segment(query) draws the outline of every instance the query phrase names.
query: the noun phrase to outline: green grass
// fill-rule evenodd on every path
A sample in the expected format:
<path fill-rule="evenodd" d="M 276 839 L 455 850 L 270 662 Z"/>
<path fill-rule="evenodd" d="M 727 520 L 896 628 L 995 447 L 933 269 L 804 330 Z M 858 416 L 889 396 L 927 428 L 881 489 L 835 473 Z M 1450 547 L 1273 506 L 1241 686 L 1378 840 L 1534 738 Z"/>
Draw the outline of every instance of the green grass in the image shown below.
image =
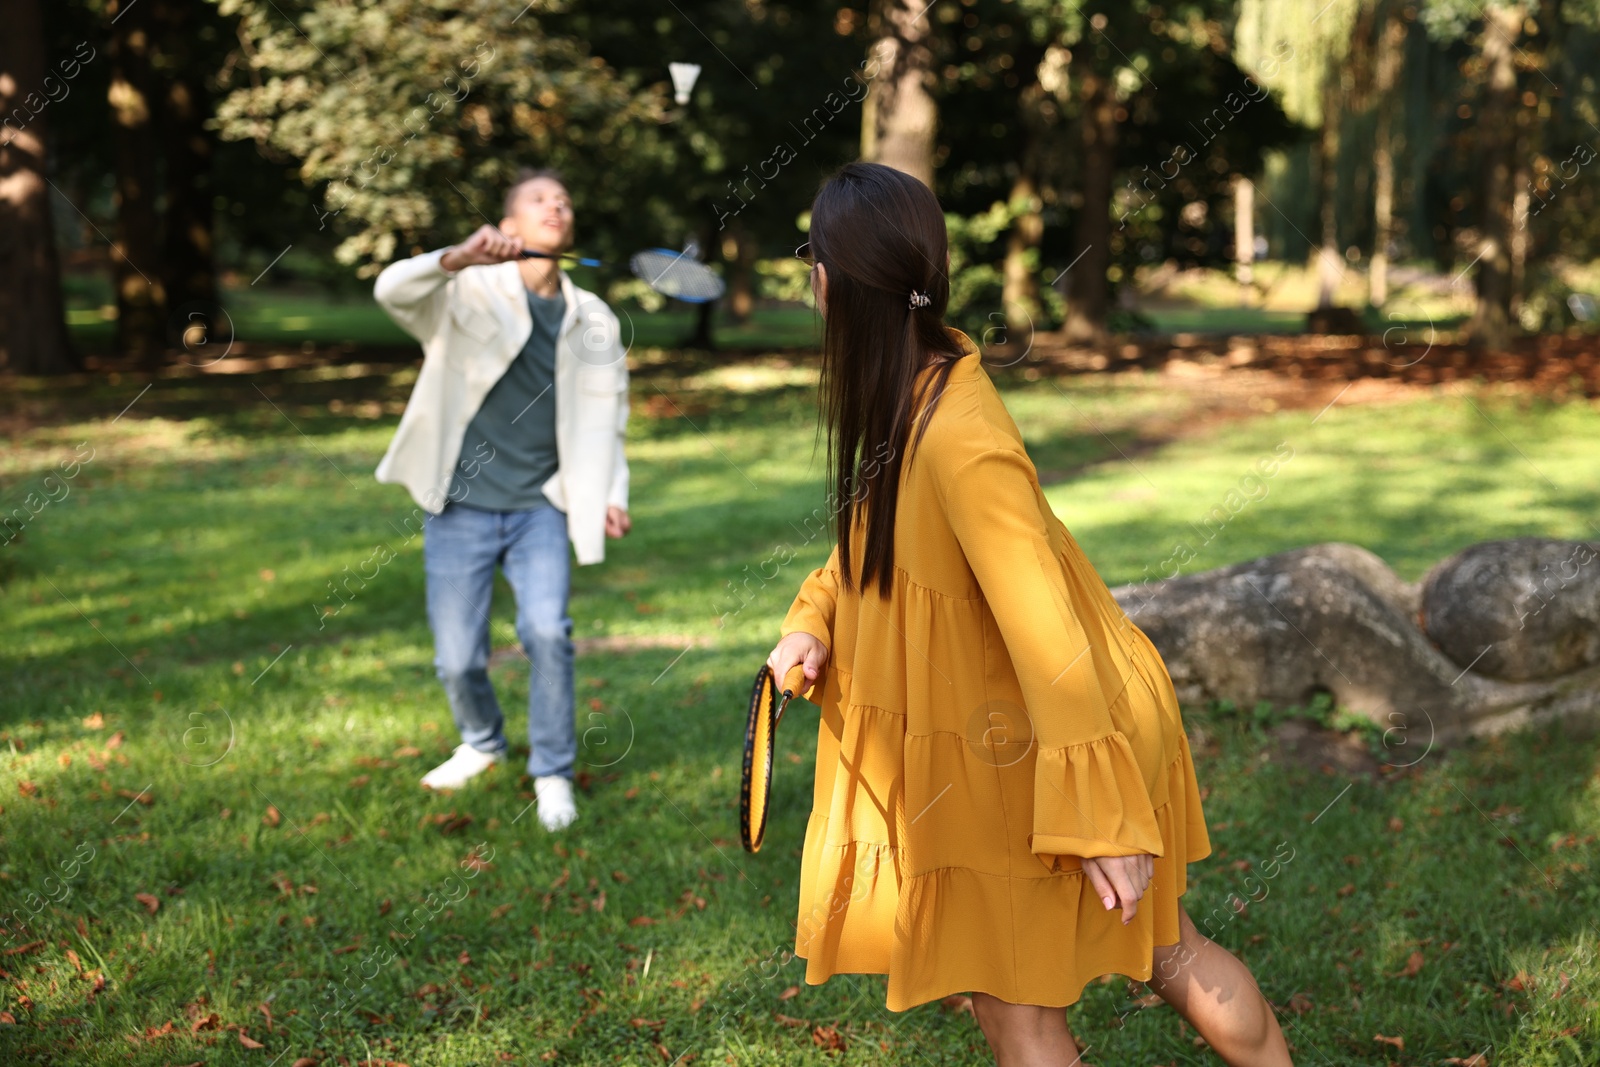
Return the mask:
<path fill-rule="evenodd" d="M 577 635 L 654 637 L 666 645 L 579 657 L 581 822 L 558 839 L 537 827 L 527 783 L 503 767 L 453 797 L 424 794 L 415 779 L 453 745 L 425 620 L 419 539 L 404 536 L 409 500 L 370 478 L 415 371 L 380 367 L 159 381 L 116 419 L 145 383 L 110 379 L 72 395 L 18 388 L 0 411 L 15 430 L 0 460 L 0 503 L 53 494 L 0 558 L 4 576 L 0 649 L 0 911 L 32 914 L 27 930 L 8 924 L 0 958 L 0 1063 L 289 1065 L 302 1056 L 419 1064 L 570 1063 L 988 1063 L 972 1020 L 933 1005 L 887 1013 L 882 976 L 844 976 L 806 987 L 791 948 L 799 851 L 809 798 L 816 710 L 802 702 L 784 732 L 768 846 L 754 858 L 740 851 L 734 820 L 745 689 L 804 573 L 827 555 L 801 524 L 822 503 L 811 369 L 772 358 L 680 376 L 665 353 L 638 350 L 631 443 L 634 532 L 599 566 L 576 569 L 571 609 Z M 1493 1064 L 1588 1064 L 1600 1037 L 1596 867 L 1600 857 L 1600 741 L 1546 730 L 1439 754 L 1372 783 L 1271 762 L 1255 718 L 1199 707 L 1186 710 L 1217 853 L 1192 868 L 1188 910 L 1248 962 L 1283 1017 L 1299 1063 L 1440 1063 L 1489 1049 Z M 1111 584 L 1138 579 L 1188 537 L 1197 553 L 1185 573 L 1319 540 L 1351 540 L 1380 552 L 1407 578 L 1473 540 L 1523 534 L 1592 536 L 1600 408 L 1514 400 L 1494 394 L 1268 413 L 1171 438 L 1163 428 L 1197 422 L 1206 401 L 1155 375 L 1004 383 L 1057 510 Z M 1165 1006 L 1134 1011 L 1126 981 L 1095 983 L 1069 1015 L 1095 1063 L 1215 1063 Z M 1294 449 L 1265 490 L 1205 545 L 1187 531 L 1281 441 Z M 386 547 L 395 555 L 345 607 L 321 618 L 329 583 Z M 527 669 L 510 657 L 493 671 L 515 738 L 522 729 Z M 739 612 L 731 591 L 785 543 L 797 556 Z M 1247 868 L 1292 850 L 1260 901 L 1232 914 Z M 514 645 L 509 592 L 499 582 L 493 644 Z M 94 455 L 64 484 L 45 480 L 83 441 Z M 845 1052 L 820 1049 L 813 1028 L 836 1027 Z M 663 389 L 687 415 L 651 417 Z M 489 867 L 462 869 L 481 842 Z"/>
<path fill-rule="evenodd" d="M 269 345 L 330 344 L 415 346 L 415 342 L 372 300 L 369 287 L 331 290 L 304 285 L 274 286 L 264 281 L 257 287 L 244 280 L 224 287 L 218 303 L 225 311 L 237 341 Z M 712 332 L 718 345 L 727 348 L 777 348 L 810 345 L 819 333 L 813 310 L 799 305 L 760 306 L 745 323 L 735 323 L 719 308 Z M 116 312 L 106 280 L 98 275 L 68 277 L 66 289 L 68 327 L 75 342 L 91 351 L 107 351 L 112 345 Z M 660 311 L 646 312 L 629 302 L 614 306 L 623 320 L 624 339 L 641 346 L 665 346 L 682 342 L 694 332 L 697 310 L 674 301 Z"/>

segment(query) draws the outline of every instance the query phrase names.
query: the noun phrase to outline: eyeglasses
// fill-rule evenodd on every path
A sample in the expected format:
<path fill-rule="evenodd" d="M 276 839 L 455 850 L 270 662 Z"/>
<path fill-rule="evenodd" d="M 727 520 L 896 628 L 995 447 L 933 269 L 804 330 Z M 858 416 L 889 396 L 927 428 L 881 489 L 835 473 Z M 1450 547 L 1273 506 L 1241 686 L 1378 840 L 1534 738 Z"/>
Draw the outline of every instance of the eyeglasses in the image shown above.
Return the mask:
<path fill-rule="evenodd" d="M 796 248 L 794 253 L 795 257 L 808 265 L 808 267 L 815 267 L 816 261 L 810 249 L 810 242 L 808 241 L 803 243 Z"/>

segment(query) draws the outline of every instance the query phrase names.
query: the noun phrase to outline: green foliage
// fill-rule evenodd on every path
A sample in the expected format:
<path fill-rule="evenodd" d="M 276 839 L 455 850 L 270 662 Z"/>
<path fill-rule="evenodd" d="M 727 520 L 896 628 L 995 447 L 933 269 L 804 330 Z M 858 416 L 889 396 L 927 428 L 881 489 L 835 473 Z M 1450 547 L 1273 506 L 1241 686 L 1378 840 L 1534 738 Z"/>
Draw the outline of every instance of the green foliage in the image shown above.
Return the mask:
<path fill-rule="evenodd" d="M 1304 704 L 1279 704 L 1265 700 L 1259 701 L 1246 712 L 1231 700 L 1221 699 L 1207 702 L 1206 713 L 1218 720 L 1237 720 L 1247 724 L 1258 739 L 1263 739 L 1272 728 L 1286 722 L 1305 722 L 1320 728 L 1342 733 L 1359 735 L 1366 748 L 1376 757 L 1384 756 L 1384 728 L 1367 717 L 1342 705 L 1336 705 L 1331 693 L 1320 689 Z"/>
<path fill-rule="evenodd" d="M 222 133 L 298 159 L 301 180 L 322 189 L 316 228 L 334 223 L 345 236 L 335 254 L 368 277 L 386 262 L 419 246 L 455 241 L 485 222 L 499 221 L 501 195 L 518 168 L 532 164 L 560 166 L 578 192 L 601 187 L 603 175 L 625 173 L 655 151 L 655 127 L 666 106 L 660 83 L 636 89 L 577 40 L 545 33 L 538 17 L 516 20 L 517 9 L 488 0 L 284 0 L 218 0 L 224 13 L 237 16 L 247 58 L 216 115 Z M 585 204 L 603 210 L 622 189 Z"/>

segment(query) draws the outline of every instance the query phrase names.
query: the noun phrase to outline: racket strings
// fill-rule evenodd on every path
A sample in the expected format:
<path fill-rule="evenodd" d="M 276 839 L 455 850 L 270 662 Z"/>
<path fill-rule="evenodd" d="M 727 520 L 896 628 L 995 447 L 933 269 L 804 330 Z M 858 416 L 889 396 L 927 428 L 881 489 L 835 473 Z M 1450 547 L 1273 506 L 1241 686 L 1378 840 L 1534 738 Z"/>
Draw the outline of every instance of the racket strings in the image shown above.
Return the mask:
<path fill-rule="evenodd" d="M 723 280 L 705 264 L 683 252 L 676 253 L 663 250 L 651 250 L 637 253 L 630 259 L 630 266 L 636 276 L 643 280 L 654 290 L 670 297 L 690 302 L 705 302 L 719 298 L 726 289 Z"/>

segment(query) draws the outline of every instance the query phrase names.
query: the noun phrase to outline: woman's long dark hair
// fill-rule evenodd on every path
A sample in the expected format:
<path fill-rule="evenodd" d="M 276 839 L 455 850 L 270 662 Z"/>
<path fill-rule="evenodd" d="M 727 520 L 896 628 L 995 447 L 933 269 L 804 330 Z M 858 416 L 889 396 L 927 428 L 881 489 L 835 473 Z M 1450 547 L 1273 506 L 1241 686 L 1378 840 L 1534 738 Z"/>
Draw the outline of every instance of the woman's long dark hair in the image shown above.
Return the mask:
<path fill-rule="evenodd" d="M 860 510 L 865 523 L 865 548 L 859 585 L 864 589 L 875 583 L 885 597 L 891 589 L 897 493 L 904 463 L 917 441 L 908 441 L 918 398 L 912 395 L 918 372 L 932 361 L 942 361 L 932 380 L 916 437 L 920 440 L 956 359 L 964 352 L 942 323 L 949 297 L 947 232 L 941 208 L 933 192 L 916 178 L 882 164 L 851 162 L 824 183 L 812 204 L 809 240 L 812 259 L 826 268 L 826 301 L 820 398 L 829 433 L 828 466 L 844 587 L 854 588 L 850 535 Z M 927 304 L 910 307 L 912 292 L 926 293 Z"/>

